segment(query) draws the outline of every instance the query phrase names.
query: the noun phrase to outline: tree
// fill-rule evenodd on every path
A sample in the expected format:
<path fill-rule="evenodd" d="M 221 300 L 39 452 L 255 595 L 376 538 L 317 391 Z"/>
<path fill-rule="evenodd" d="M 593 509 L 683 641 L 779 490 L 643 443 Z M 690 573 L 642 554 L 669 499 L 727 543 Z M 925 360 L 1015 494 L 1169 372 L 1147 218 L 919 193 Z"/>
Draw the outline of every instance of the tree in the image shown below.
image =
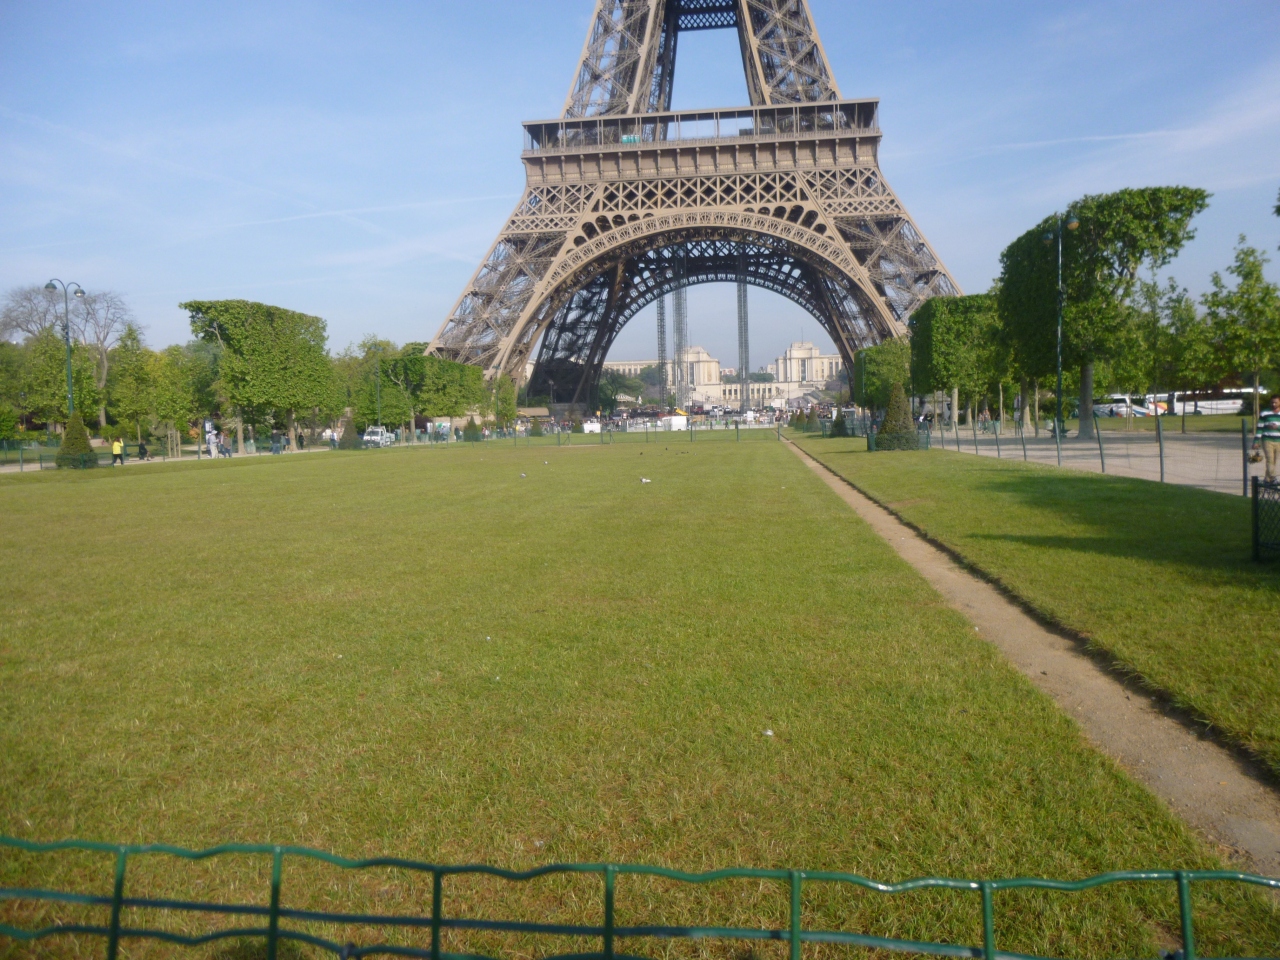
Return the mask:
<path fill-rule="evenodd" d="M 32 338 L 61 323 L 64 301 L 61 290 L 49 291 L 43 286 L 32 285 L 10 289 L 0 310 L 0 340 Z"/>
<path fill-rule="evenodd" d="M 424 415 L 432 417 L 458 417 L 481 405 L 486 391 L 482 370 L 476 366 L 458 363 L 438 357 L 424 357 L 426 377 L 422 391 L 422 408 Z"/>
<path fill-rule="evenodd" d="M 1170 278 L 1162 300 L 1162 312 L 1168 331 L 1164 344 L 1165 362 L 1169 378 L 1169 386 L 1176 390 L 1195 393 L 1210 388 L 1222 379 L 1222 371 L 1214 345 L 1212 328 L 1207 317 L 1198 311 L 1192 298 Z M 1186 432 L 1186 401 L 1183 397 L 1182 432 Z"/>
<path fill-rule="evenodd" d="M 957 416 L 961 398 L 971 403 L 984 394 L 988 387 L 1003 371 L 998 355 L 1001 340 L 999 336 L 1000 322 L 996 295 L 981 294 L 962 297 L 931 298 L 915 311 L 911 319 L 910 357 L 911 379 L 918 394 L 940 391 L 951 392 L 952 418 Z"/>
<path fill-rule="evenodd" d="M 97 461 L 80 413 L 76 411 L 69 417 L 63 435 L 62 441 L 55 459 L 56 467 L 61 468 L 81 469 L 97 467 Z"/>
<path fill-rule="evenodd" d="M 907 338 L 896 338 L 856 353 L 853 373 L 852 394 L 858 404 L 864 407 L 883 409 L 888 404 L 892 383 L 900 383 L 910 380 L 911 345 Z"/>
<path fill-rule="evenodd" d="M 1050 216 L 1012 242 L 1001 255 L 999 308 L 1020 368 L 1028 376 L 1047 377 L 1056 367 L 1057 315 L 1057 244 L 1055 232 L 1071 215 L 1078 219 L 1078 230 L 1063 230 L 1062 247 L 1064 364 L 1080 369 L 1080 437 L 1091 437 L 1094 363 L 1114 356 L 1125 337 L 1141 269 L 1156 270 L 1164 266 L 1195 236 L 1190 221 L 1208 206 L 1209 193 L 1199 189 L 1175 186 L 1123 190 L 1109 194 L 1085 196 L 1069 206 L 1063 217 Z"/>
<path fill-rule="evenodd" d="M 610 415 L 617 407 L 622 397 L 640 397 L 644 388 L 644 382 L 638 377 L 630 377 L 617 370 L 607 370 L 602 374 L 598 388 L 598 398 L 600 409 Z"/>
<path fill-rule="evenodd" d="M 67 423 L 66 345 L 64 340 L 53 327 L 48 327 L 28 339 L 29 360 L 23 389 L 27 396 L 26 408 L 37 419 L 48 423 Z M 72 390 L 75 409 L 79 411 L 97 409 L 99 398 L 96 382 L 94 359 L 85 345 L 77 343 L 72 347 Z"/>
<path fill-rule="evenodd" d="M 495 387 L 495 416 L 498 426 L 505 428 L 515 420 L 517 413 L 517 391 L 514 381 L 506 375 L 499 375 Z"/>
<path fill-rule="evenodd" d="M 152 384 L 150 377 L 154 354 L 143 345 L 138 328 L 129 323 L 123 332 L 115 348 L 107 384 L 107 409 L 118 424 L 133 424 L 140 441 L 142 423 L 153 410 L 154 402 Z"/>
<path fill-rule="evenodd" d="M 180 457 L 182 437 L 197 414 L 197 368 L 192 356 L 182 347 L 174 345 L 150 356 L 149 376 L 152 386 L 153 415 L 166 427 L 166 435 L 169 457 Z"/>
<path fill-rule="evenodd" d="M 1229 289 L 1217 270 L 1211 276 L 1212 289 L 1202 299 L 1210 318 L 1221 356 L 1228 370 L 1251 376 L 1253 389 L 1253 414 L 1255 423 L 1259 413 L 1259 374 L 1280 360 L 1280 289 L 1264 277 L 1264 265 L 1270 261 L 1254 248 L 1247 245 L 1246 236 L 1240 235 L 1233 265 L 1226 270 L 1238 280 L 1234 289 Z"/>
<path fill-rule="evenodd" d="M 221 346 L 219 377 L 224 394 L 236 411 L 237 439 L 243 450 L 243 414 L 286 416 L 291 439 L 296 440 L 296 411 L 312 409 L 325 403 L 332 386 L 331 362 L 327 352 L 327 332 L 325 322 L 320 318 L 274 306 L 242 300 L 192 301 L 178 305 L 190 314 L 192 332 L 198 339 Z"/>
<path fill-rule="evenodd" d="M 98 412 L 99 427 L 105 427 L 107 422 L 106 393 L 111 351 L 127 328 L 132 324 L 132 314 L 122 297 L 114 292 L 106 291 L 97 293 L 88 293 L 83 297 L 77 298 L 72 316 L 73 333 L 92 350 L 96 363 L 96 383 L 99 395 Z"/>
<path fill-rule="evenodd" d="M 918 449 L 919 440 L 912 417 L 909 402 L 901 383 L 894 382 L 891 386 L 885 417 L 876 435 L 875 444 L 876 450 L 897 450 Z"/>
<path fill-rule="evenodd" d="M 469 442 L 477 442 L 482 439 L 481 430 L 475 421 L 474 417 L 469 417 L 468 421 L 463 430 L 463 440 Z M 580 423 L 578 432 L 581 432 Z"/>
<path fill-rule="evenodd" d="M 831 437 L 844 437 L 847 433 L 847 424 L 841 408 L 837 407 L 831 426 Z"/>

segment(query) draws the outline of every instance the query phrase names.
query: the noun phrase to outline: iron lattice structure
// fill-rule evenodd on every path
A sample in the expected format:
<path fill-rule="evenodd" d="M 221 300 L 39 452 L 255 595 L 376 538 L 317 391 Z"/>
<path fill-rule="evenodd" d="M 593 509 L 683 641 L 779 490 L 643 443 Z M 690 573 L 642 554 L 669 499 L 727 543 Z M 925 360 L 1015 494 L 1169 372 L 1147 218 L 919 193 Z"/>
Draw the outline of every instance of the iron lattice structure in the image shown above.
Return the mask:
<path fill-rule="evenodd" d="M 689 284 L 738 281 L 773 290 L 806 308 L 828 331 L 850 368 L 855 351 L 905 333 L 907 318 L 927 297 L 959 294 L 959 288 L 878 169 L 878 100 L 842 100 L 805 0 L 598 0 L 580 64 L 560 119 L 525 123 L 526 191 L 478 270 L 428 347 L 428 352 L 484 367 L 489 378 L 504 372 L 522 383 L 527 364 L 537 351 L 530 392 L 582 403 L 592 398 L 608 348 L 624 324 L 645 305 Z M 669 109 L 678 38 L 682 30 L 737 29 L 752 106 L 728 109 L 673 112 Z"/>

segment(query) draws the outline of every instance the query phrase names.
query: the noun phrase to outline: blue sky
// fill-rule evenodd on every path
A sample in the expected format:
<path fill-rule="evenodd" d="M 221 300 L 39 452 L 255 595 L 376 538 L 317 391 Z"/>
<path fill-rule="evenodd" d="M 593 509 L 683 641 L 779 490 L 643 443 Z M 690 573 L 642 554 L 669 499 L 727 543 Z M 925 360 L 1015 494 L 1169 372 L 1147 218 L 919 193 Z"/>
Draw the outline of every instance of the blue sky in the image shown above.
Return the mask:
<path fill-rule="evenodd" d="M 57 277 L 124 293 L 154 346 L 188 339 L 180 300 L 245 297 L 325 316 L 335 351 L 372 331 L 400 342 L 430 339 L 522 191 L 520 121 L 555 116 L 562 106 L 590 16 L 593 0 L 473 0 L 469 3 L 94 3 L 0 0 L 0 290 Z M 810 1 L 844 96 L 881 98 L 883 171 L 967 293 L 987 289 L 1006 243 L 1041 217 L 1081 194 L 1170 182 L 1201 186 L 1215 193 L 1195 240 L 1171 269 L 1194 292 L 1230 261 L 1237 233 L 1276 253 L 1280 219 L 1270 215 L 1280 183 L 1280 9 L 1275 0 L 1224 2 L 971 3 Z M 745 104 L 746 94 L 732 31 L 682 36 L 675 95 L 677 108 Z M 753 365 L 761 365 L 797 337 L 828 342 L 814 321 L 775 295 L 752 291 Z M 731 364 L 736 353 L 733 289 L 717 284 L 690 294 L 691 337 Z M 652 310 L 639 315 L 620 336 L 614 357 L 654 355 Z"/>

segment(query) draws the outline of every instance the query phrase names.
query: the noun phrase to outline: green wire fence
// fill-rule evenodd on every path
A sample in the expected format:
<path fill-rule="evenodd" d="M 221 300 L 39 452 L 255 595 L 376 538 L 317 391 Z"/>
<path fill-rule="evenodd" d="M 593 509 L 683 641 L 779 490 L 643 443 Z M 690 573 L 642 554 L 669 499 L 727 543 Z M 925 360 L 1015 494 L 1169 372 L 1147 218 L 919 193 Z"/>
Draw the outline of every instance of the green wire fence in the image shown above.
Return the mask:
<path fill-rule="evenodd" d="M 523 872 L 480 865 L 445 866 L 395 858 L 353 860 L 302 847 L 243 844 L 227 844 L 199 851 L 166 845 L 119 845 L 75 840 L 40 844 L 0 835 L 0 847 L 38 854 L 66 850 L 111 854 L 115 859 L 113 892 L 108 896 L 42 889 L 0 887 L 0 901 L 64 904 L 109 908 L 108 924 L 58 923 L 38 929 L 24 929 L 0 921 L 0 936 L 27 942 L 58 935 L 84 935 L 106 937 L 106 960 L 116 960 L 122 939 L 147 939 L 185 946 L 196 946 L 230 938 L 265 938 L 268 960 L 276 960 L 280 941 L 308 944 L 346 958 L 387 955 L 447 960 L 481 960 L 476 955 L 445 952 L 441 947 L 441 933 L 448 930 L 530 933 L 550 936 L 598 938 L 602 948 L 597 952 L 553 955 L 545 960 L 634 960 L 616 949 L 618 939 L 719 939 L 743 941 L 783 941 L 789 945 L 790 960 L 800 960 L 804 943 L 826 943 L 948 957 L 979 958 L 983 960 L 1041 960 L 1028 955 L 1001 951 L 996 947 L 994 896 L 1001 891 L 1028 889 L 1074 892 L 1125 882 L 1166 882 L 1177 886 L 1183 949 L 1174 954 L 1180 960 L 1197 960 L 1190 885 L 1217 880 L 1280 890 L 1280 879 L 1230 871 L 1120 871 L 1076 881 L 1024 878 L 978 881 L 926 877 L 887 885 L 858 875 L 839 872 L 741 868 L 692 873 L 651 866 L 612 864 L 554 864 Z M 842 884 L 874 892 L 896 894 L 931 888 L 976 893 L 981 901 L 983 940 L 981 947 L 909 940 L 840 931 L 805 929 L 802 924 L 802 891 L 806 883 Z M 695 885 L 742 878 L 776 881 L 789 891 L 789 923 L 785 929 L 645 925 L 619 927 L 615 922 L 615 890 L 618 876 L 651 876 Z M 575 925 L 445 917 L 443 910 L 444 880 L 451 876 L 482 875 L 516 882 L 565 874 L 598 875 L 602 881 L 602 925 Z M 345 869 L 398 868 L 431 875 L 433 907 L 429 916 L 322 912 L 282 907 L 281 891 L 286 857 L 316 861 Z M 131 858 L 158 853 L 196 862 L 234 853 L 271 856 L 269 906 L 125 897 L 126 869 Z M 243 926 L 195 936 L 122 924 L 123 910 L 141 909 L 265 919 L 265 926 Z M 286 921 L 430 930 L 430 948 L 381 943 L 363 946 L 342 944 L 282 925 Z"/>

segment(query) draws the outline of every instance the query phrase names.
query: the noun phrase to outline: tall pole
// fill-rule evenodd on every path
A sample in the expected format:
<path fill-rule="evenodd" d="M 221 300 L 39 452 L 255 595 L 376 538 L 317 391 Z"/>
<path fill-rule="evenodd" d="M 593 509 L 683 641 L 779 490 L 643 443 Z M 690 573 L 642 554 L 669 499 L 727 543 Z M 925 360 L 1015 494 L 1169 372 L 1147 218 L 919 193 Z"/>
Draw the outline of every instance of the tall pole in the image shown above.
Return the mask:
<path fill-rule="evenodd" d="M 377 368 L 375 386 L 376 384 L 377 425 L 382 427 L 380 386 L 381 380 L 381 357 L 377 358 Z"/>
<path fill-rule="evenodd" d="M 1062 283 L 1062 218 L 1058 215 L 1056 232 L 1057 246 L 1057 371 L 1056 412 L 1057 420 L 1055 430 L 1060 432 L 1063 428 L 1063 373 L 1062 356 L 1063 334 L 1063 311 L 1064 293 Z"/>
<path fill-rule="evenodd" d="M 748 307 L 745 256 L 740 253 L 738 257 L 737 270 L 737 294 L 739 373 L 741 396 L 740 410 L 744 415 L 751 407 L 749 393 L 750 386 L 749 369 L 750 365 L 749 354 Z"/>
<path fill-rule="evenodd" d="M 66 352 L 66 371 L 68 419 L 74 413 L 73 390 L 72 350 L 69 321 L 69 297 L 68 284 L 55 278 L 49 281 L 45 286 L 46 290 L 54 292 L 61 286 L 64 294 L 64 337 Z M 76 297 L 82 299 L 85 295 L 83 288 L 76 282 L 69 285 L 77 287 Z"/>

